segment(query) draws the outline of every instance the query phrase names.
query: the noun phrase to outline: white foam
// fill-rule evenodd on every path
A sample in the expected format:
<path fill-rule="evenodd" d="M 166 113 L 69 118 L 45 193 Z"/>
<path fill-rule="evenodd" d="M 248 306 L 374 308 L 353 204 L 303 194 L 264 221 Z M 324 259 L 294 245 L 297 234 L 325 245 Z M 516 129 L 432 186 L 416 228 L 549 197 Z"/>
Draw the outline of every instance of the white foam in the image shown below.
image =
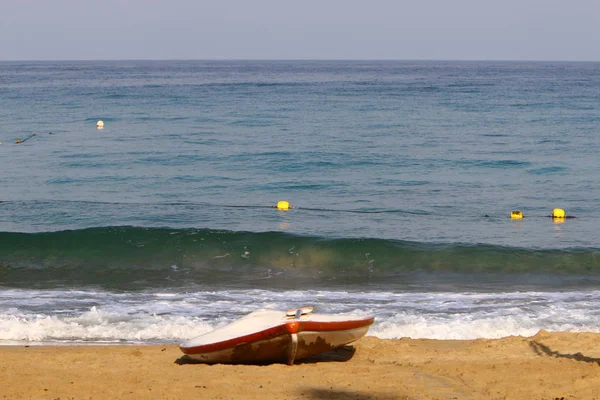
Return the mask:
<path fill-rule="evenodd" d="M 462 340 L 484 338 L 490 339 L 511 336 L 531 336 L 543 329 L 551 331 L 586 332 L 600 332 L 599 325 L 589 326 L 585 324 L 551 324 L 533 323 L 525 318 L 503 318 L 491 320 L 463 321 L 457 320 L 446 322 L 423 319 L 419 321 L 411 320 L 401 323 L 395 323 L 387 321 L 376 325 L 370 330 L 369 335 L 381 338 L 392 339 L 404 337 L 434 339 L 451 339 Z"/>
<path fill-rule="evenodd" d="M 25 341 L 29 343 L 56 342 L 123 342 L 127 343 L 154 342 L 180 343 L 228 323 L 259 308 L 285 310 L 311 304 L 317 313 L 338 314 L 375 315 L 376 320 L 368 334 L 383 338 L 410 337 L 414 338 L 453 339 L 495 338 L 513 335 L 531 336 L 541 329 L 552 331 L 583 331 L 600 332 L 600 313 L 596 313 L 596 306 L 600 301 L 600 291 L 574 292 L 448 293 L 313 291 L 238 290 L 179 292 L 174 291 L 115 293 L 98 290 L 27 290 L 7 289 L 0 292 L 0 345 Z"/>
<path fill-rule="evenodd" d="M 110 313 L 97 308 L 93 306 L 89 311 L 76 316 L 65 316 L 37 314 L 33 315 L 0 315 L 0 340 L 7 341 L 30 341 L 37 342 L 60 341 L 85 341 L 102 342 L 106 341 L 127 342 L 163 341 L 176 342 L 197 336 L 213 329 L 213 325 L 196 317 L 169 315 L 162 316 L 142 314 L 134 315 Z"/>

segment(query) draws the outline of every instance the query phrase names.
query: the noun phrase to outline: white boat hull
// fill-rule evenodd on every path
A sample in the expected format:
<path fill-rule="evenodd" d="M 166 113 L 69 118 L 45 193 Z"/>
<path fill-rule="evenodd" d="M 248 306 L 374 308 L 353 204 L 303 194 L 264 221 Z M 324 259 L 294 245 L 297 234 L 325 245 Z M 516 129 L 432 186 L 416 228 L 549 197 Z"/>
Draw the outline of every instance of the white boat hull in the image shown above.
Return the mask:
<path fill-rule="evenodd" d="M 212 363 L 261 363 L 282 361 L 291 364 L 295 361 L 328 351 L 353 342 L 364 336 L 373 322 L 374 317 L 325 315 L 319 314 L 298 316 L 290 318 L 288 313 L 280 311 L 258 311 L 228 325 L 180 345 L 181 350 L 189 357 L 199 362 Z"/>

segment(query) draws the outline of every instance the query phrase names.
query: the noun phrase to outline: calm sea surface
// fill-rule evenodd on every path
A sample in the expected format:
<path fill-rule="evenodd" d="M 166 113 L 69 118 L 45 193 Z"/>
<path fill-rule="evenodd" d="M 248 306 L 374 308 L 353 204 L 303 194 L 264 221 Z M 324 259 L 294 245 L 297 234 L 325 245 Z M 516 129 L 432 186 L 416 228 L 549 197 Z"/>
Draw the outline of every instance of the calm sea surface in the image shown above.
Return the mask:
<path fill-rule="evenodd" d="M 320 313 L 374 314 L 377 321 L 369 333 L 381 337 L 476 338 L 534 334 L 537 330 L 600 331 L 600 63 L 469 62 L 185 61 L 138 61 L 66 62 L 0 62 L 0 255 L 0 344 L 98 342 L 180 342 L 224 324 L 258 308 L 288 308 L 313 304 Z M 563 208 L 569 218 L 559 221 L 548 218 L 554 208 Z M 289 201 L 293 208 L 283 212 L 274 207 L 281 200 Z M 524 220 L 510 220 L 511 210 L 523 211 Z M 96 121 L 104 121 L 104 129 L 96 129 Z"/>

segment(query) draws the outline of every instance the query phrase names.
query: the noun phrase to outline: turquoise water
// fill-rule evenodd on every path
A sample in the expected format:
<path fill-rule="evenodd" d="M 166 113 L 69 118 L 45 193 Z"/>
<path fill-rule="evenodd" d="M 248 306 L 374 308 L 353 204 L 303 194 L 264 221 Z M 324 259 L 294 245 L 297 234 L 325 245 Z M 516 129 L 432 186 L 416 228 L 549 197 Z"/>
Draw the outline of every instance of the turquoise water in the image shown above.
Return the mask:
<path fill-rule="evenodd" d="M 178 341 L 250 311 L 255 307 L 287 308 L 311 302 L 325 311 L 371 313 L 377 317 L 373 332 L 380 337 L 408 336 L 465 338 L 535 333 L 537 329 L 600 330 L 600 318 L 596 312 L 600 263 L 600 141 L 600 63 L 469 62 L 183 61 L 138 61 L 66 62 L 4 62 L 0 64 L 0 282 L 3 293 L 0 303 L 0 341 Z M 570 218 L 560 222 L 548 217 L 554 207 L 564 208 Z M 280 212 L 273 207 L 280 199 L 289 201 L 294 209 Z M 523 210 L 524 220 L 510 221 L 509 212 Z M 104 120 L 104 130 L 95 129 L 97 120 Z"/>

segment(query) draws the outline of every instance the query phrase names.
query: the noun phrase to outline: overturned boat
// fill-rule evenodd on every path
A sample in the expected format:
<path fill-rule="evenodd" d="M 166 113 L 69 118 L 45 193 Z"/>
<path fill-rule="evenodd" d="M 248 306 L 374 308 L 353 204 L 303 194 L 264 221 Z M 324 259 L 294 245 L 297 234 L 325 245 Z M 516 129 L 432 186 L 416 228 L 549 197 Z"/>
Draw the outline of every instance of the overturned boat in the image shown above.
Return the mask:
<path fill-rule="evenodd" d="M 360 316 L 313 314 L 311 306 L 287 311 L 262 310 L 251 313 L 230 324 L 197 337 L 179 346 L 182 352 L 195 361 L 210 363 L 259 363 L 284 361 L 291 365 L 295 361 L 334 349 L 356 341 L 365 335 L 374 321 L 373 316 Z"/>

